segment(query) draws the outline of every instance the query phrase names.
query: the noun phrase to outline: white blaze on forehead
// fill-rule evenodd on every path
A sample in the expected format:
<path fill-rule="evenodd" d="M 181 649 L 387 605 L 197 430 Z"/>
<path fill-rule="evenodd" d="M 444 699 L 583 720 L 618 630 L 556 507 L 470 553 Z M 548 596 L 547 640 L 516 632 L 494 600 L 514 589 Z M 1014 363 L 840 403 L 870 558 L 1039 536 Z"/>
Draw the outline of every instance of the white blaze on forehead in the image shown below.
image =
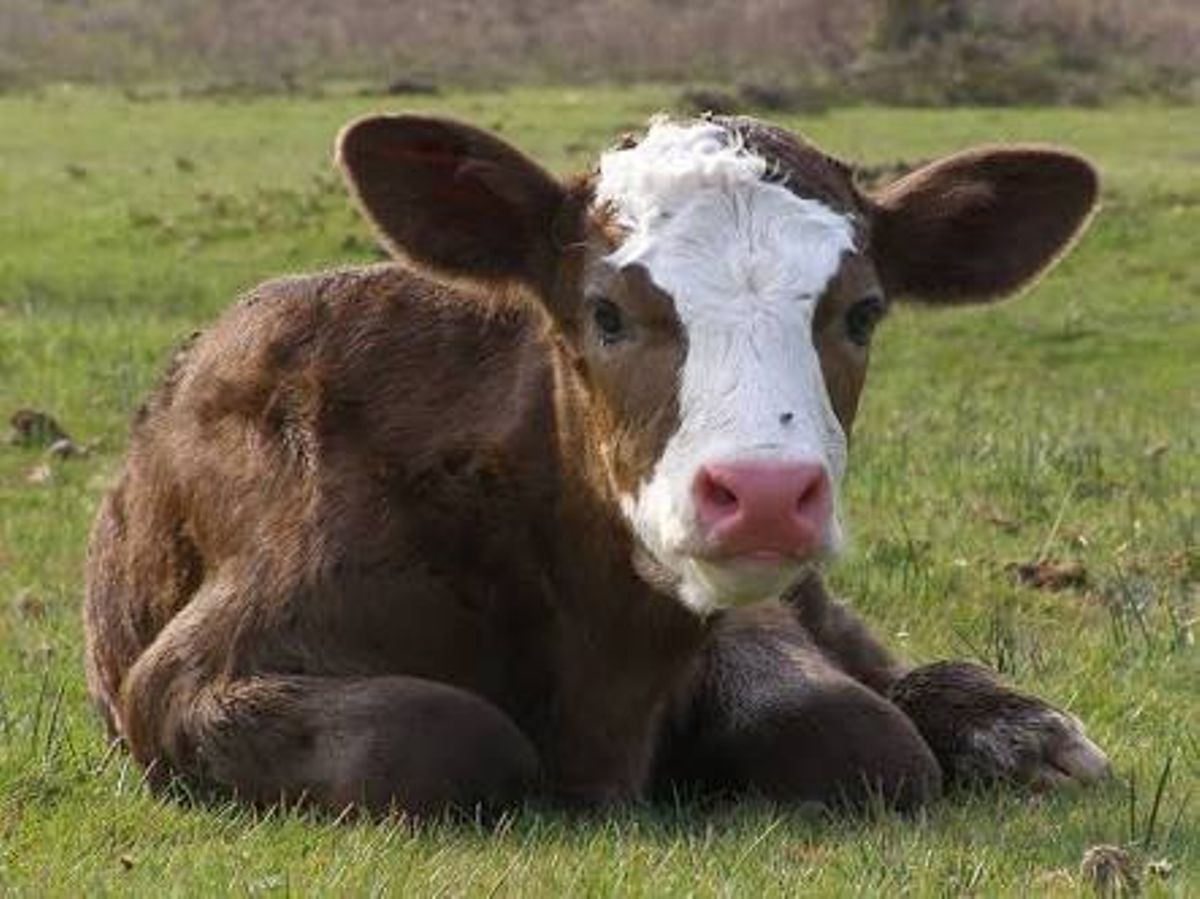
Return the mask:
<path fill-rule="evenodd" d="M 758 182 L 766 175 L 767 166 L 764 160 L 744 151 L 726 128 L 710 123 L 677 124 L 661 121 L 654 123 L 642 141 L 632 148 L 608 152 L 602 156 L 596 192 L 598 202 L 612 204 L 622 224 L 633 230 L 635 237 L 652 229 L 686 206 L 698 191 Z"/>
<path fill-rule="evenodd" d="M 609 260 L 616 266 L 642 264 L 656 284 L 671 296 L 688 340 L 680 385 L 680 423 L 649 478 L 622 505 L 640 539 L 653 556 L 680 578 L 682 600 L 702 613 L 729 604 L 760 599 L 782 590 L 797 573 L 795 568 L 768 571 L 702 561 L 705 550 L 692 499 L 692 483 L 702 465 L 735 460 L 820 461 L 836 485 L 845 468 L 846 440 L 830 402 L 811 334 L 816 304 L 853 244 L 854 228 L 849 218 L 816 201 L 804 199 L 770 179 L 767 162 L 747 151 L 727 129 L 709 122 L 682 125 L 660 122 L 633 148 L 609 152 L 601 160 L 597 200 L 610 205 L 628 235 Z M 828 550 L 835 552 L 842 540 L 836 509 L 824 539 Z"/>

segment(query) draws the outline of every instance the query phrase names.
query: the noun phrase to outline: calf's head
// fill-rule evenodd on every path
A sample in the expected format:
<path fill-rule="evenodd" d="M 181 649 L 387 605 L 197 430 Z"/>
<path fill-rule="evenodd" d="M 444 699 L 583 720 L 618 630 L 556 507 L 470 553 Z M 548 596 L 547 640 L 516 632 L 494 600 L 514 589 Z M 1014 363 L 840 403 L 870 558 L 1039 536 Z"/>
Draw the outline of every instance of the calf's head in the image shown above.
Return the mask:
<path fill-rule="evenodd" d="M 1075 155 L 1040 147 L 991 147 L 957 154 L 919 169 L 875 196 L 858 191 L 849 168 L 781 129 L 743 118 L 653 123 L 642 138 L 605 153 L 591 177 L 563 185 L 518 151 L 485 132 L 451 121 L 398 115 L 365 119 L 349 126 L 339 140 L 339 160 L 366 212 L 395 252 L 444 276 L 475 281 L 497 296 L 514 286 L 542 307 L 585 399 L 612 493 L 637 540 L 639 564 L 649 577 L 673 583 L 681 600 L 699 612 L 777 594 L 813 561 L 836 552 L 843 540 L 836 493 L 846 465 L 847 442 L 865 375 L 872 330 L 894 299 L 946 304 L 988 301 L 1013 292 L 1041 273 L 1079 233 L 1095 203 L 1097 184 L 1092 166 Z"/>

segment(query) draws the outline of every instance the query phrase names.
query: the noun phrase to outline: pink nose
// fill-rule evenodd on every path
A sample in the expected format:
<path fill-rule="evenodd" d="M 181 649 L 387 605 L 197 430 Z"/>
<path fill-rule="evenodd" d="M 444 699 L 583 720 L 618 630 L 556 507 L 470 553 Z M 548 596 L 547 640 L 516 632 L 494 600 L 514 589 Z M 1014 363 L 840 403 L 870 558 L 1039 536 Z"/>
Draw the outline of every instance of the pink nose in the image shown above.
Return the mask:
<path fill-rule="evenodd" d="M 711 546 L 720 555 L 773 559 L 780 556 L 805 557 L 820 548 L 831 511 L 831 487 L 824 468 L 820 463 L 742 462 L 702 466 L 692 486 L 699 522 Z"/>

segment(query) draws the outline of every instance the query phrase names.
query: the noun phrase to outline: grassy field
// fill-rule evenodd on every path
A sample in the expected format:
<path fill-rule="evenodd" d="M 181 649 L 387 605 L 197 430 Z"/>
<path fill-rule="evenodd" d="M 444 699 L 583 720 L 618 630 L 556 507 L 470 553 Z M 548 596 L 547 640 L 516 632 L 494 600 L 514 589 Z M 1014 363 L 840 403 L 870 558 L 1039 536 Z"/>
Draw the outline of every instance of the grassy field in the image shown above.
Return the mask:
<path fill-rule="evenodd" d="M 531 808 L 495 827 L 331 823 L 292 813 L 258 814 L 151 797 L 121 752 L 108 750 L 83 695 L 79 614 L 82 558 L 92 510 L 118 464 L 130 414 L 178 340 L 216 314 L 240 290 L 270 275 L 371 258 L 373 244 L 330 171 L 329 146 L 340 124 L 384 102 L 354 98 L 134 102 L 116 93 L 53 87 L 35 96 L 0 97 L 0 415 L 25 407 L 51 411 L 90 455 L 57 462 L 37 448 L 0 445 L 0 892 L 21 894 L 374 892 L 449 895 L 793 895 L 797 893 L 1074 895 L 1087 888 L 1078 868 L 1088 846 L 1120 843 L 1156 866 L 1144 879 L 1152 895 L 1200 893 L 1200 658 L 1194 636 L 1200 599 L 1200 117 L 1194 109 L 845 111 L 791 123 L 840 155 L 872 163 L 922 159 L 980 141 L 1037 140 L 1070 144 L 1092 156 L 1105 174 L 1104 208 L 1076 252 L 1034 291 L 1008 306 L 946 313 L 902 309 L 881 331 L 846 485 L 855 546 L 831 579 L 895 646 L 915 661 L 967 655 L 997 666 L 1014 682 L 1076 712 L 1112 756 L 1119 779 L 1097 792 L 1039 798 L 1008 793 L 951 798 L 915 817 L 839 821 L 759 807 L 640 809 L 582 821 Z M 407 106 L 455 114 L 496 129 L 561 172 L 579 167 L 616 135 L 669 104 L 675 92 L 651 87 L 452 95 Z M 1015 584 L 1010 566 L 1044 557 L 1080 565 L 1085 581 L 1055 593 Z"/>

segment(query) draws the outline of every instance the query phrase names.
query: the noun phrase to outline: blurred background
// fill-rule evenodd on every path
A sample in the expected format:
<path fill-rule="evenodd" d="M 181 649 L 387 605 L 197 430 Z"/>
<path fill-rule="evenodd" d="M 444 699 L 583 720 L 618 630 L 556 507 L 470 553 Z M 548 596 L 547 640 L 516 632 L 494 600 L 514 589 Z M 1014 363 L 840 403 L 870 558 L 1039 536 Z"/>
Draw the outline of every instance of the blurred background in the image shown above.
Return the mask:
<path fill-rule="evenodd" d="M 643 0 L 93 0 L 4 0 L 0 7 L 0 92 L 66 80 L 195 93 L 309 92 L 343 79 L 382 93 L 426 93 L 447 87 L 548 82 L 671 81 L 694 85 L 694 104 L 705 108 L 768 107 L 801 111 L 854 102 L 911 105 L 1099 104 L 1132 96 L 1156 96 L 1179 102 L 1200 98 L 1200 0 Z"/>

